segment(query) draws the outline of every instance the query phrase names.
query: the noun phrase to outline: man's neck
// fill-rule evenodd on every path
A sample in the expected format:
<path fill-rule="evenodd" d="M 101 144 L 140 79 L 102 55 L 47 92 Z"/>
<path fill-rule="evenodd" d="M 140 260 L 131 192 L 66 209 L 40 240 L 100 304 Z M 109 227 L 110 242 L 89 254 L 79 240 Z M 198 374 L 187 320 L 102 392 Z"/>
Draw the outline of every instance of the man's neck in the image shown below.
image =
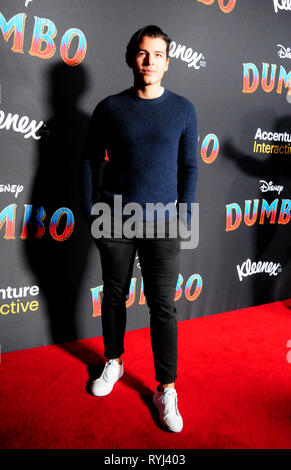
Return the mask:
<path fill-rule="evenodd" d="M 164 89 L 161 85 L 162 84 L 155 84 L 157 85 L 150 86 L 150 85 L 143 87 L 137 86 L 139 85 L 134 85 L 133 88 L 134 93 L 139 97 L 145 99 L 152 99 L 160 97 L 163 93 Z"/>

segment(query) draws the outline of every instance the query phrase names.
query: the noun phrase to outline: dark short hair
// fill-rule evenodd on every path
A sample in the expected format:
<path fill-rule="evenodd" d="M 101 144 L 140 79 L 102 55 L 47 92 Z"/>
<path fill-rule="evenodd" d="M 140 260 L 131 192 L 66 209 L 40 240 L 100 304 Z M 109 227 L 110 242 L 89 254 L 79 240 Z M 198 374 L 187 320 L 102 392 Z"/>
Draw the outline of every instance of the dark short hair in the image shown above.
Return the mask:
<path fill-rule="evenodd" d="M 135 32 L 128 43 L 125 56 L 127 65 L 130 67 L 132 66 L 132 61 L 136 54 L 138 50 L 138 46 L 144 36 L 159 38 L 163 39 L 166 43 L 166 53 L 169 58 L 169 47 L 171 40 L 168 35 L 163 32 L 158 26 L 154 25 L 148 25 Z"/>

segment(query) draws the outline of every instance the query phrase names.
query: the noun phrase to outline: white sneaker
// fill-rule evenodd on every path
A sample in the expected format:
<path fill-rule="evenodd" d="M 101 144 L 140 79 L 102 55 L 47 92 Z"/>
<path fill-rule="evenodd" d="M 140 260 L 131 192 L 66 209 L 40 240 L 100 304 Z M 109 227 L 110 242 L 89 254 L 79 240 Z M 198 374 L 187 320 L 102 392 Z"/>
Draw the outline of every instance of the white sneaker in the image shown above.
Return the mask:
<path fill-rule="evenodd" d="M 117 361 L 111 358 L 105 365 L 104 369 L 100 377 L 92 382 L 91 391 L 94 396 L 103 396 L 107 395 L 111 392 L 116 381 L 123 376 L 124 373 L 123 360 L 120 366 Z"/>
<path fill-rule="evenodd" d="M 177 404 L 177 393 L 175 389 L 170 387 L 165 389 L 162 391 L 156 390 L 153 396 L 153 402 L 157 408 L 159 412 L 160 421 L 171 431 L 176 432 L 180 432 L 183 427 L 183 420 L 179 412 Z"/>

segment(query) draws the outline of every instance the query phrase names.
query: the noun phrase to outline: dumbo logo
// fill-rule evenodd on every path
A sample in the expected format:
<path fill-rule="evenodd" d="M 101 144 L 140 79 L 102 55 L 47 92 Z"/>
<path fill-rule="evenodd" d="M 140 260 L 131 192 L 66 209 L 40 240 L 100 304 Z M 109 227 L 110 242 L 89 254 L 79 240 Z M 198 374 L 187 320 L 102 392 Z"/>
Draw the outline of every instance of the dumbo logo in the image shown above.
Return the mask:
<path fill-rule="evenodd" d="M 28 53 L 33 56 L 43 59 L 49 59 L 53 57 L 56 51 L 56 43 L 55 38 L 57 35 L 57 28 L 54 22 L 46 18 L 41 18 L 34 16 L 34 25 L 30 49 Z M 59 48 L 61 57 L 67 65 L 75 66 L 81 63 L 85 57 L 87 49 L 87 42 L 84 34 L 79 28 L 69 28 L 63 35 L 61 39 Z M 24 42 L 25 28 L 27 15 L 24 13 L 19 13 L 15 15 L 7 21 L 4 16 L 0 12 L 0 29 L 6 42 L 13 36 L 12 51 L 18 53 L 24 53 L 23 46 Z M 76 50 L 72 54 L 72 41 Z M 77 40 L 77 48 L 76 45 L 75 37 Z"/>

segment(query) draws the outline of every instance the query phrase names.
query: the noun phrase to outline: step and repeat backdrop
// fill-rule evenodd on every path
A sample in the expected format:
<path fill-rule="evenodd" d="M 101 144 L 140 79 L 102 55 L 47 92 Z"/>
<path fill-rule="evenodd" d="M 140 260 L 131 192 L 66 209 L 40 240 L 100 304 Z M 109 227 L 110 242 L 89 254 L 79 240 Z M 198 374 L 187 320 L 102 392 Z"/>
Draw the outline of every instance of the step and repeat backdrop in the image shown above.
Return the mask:
<path fill-rule="evenodd" d="M 125 63 L 125 49 L 130 38 L 137 29 L 148 24 L 157 24 L 171 37 L 170 66 L 163 83 L 165 87 L 189 99 L 196 106 L 199 128 L 198 160 L 200 173 L 196 200 L 199 204 L 199 245 L 193 250 L 183 249 L 175 300 L 180 320 L 210 315 L 291 297 L 291 180 L 291 4 L 288 0 L 133 0 L 0 0 L 0 44 L 1 60 L 0 83 L 0 266 L 0 339 L 2 351 L 17 350 L 101 335 L 102 281 L 99 254 L 81 210 L 80 163 L 89 121 L 96 104 L 107 96 L 127 88 L 133 84 L 132 72 Z M 138 256 L 135 261 L 127 304 L 128 330 L 150 326 Z"/>

